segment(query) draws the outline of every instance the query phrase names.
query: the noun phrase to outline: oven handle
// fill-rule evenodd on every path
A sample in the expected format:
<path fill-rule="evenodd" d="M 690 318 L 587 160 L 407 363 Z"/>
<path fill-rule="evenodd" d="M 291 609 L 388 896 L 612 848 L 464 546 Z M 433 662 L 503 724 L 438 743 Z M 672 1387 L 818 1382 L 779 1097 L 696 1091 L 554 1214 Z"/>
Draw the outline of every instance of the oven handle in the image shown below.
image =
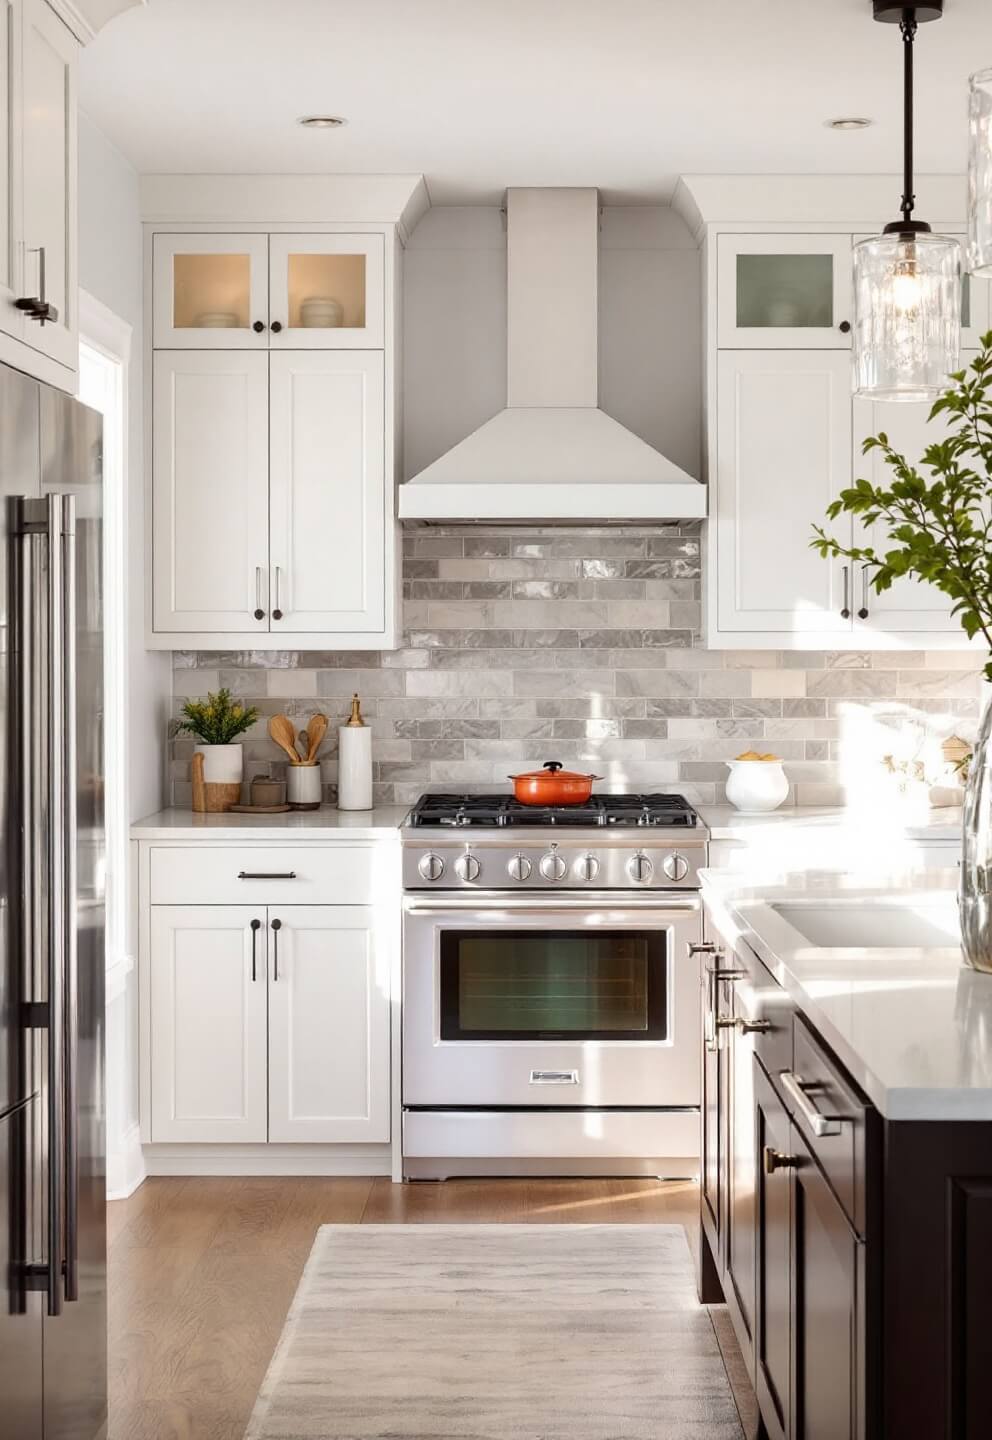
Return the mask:
<path fill-rule="evenodd" d="M 680 896 L 676 899 L 660 895 L 651 897 L 622 894 L 586 892 L 572 899 L 555 895 L 544 904 L 520 897 L 508 896 L 503 892 L 487 892 L 479 891 L 442 898 L 435 895 L 426 903 L 419 903 L 417 899 L 407 896 L 404 902 L 405 913 L 426 916 L 441 916 L 458 911 L 477 911 L 482 908 L 546 917 L 561 913 L 579 913 L 606 909 L 619 911 L 654 912 L 663 915 L 674 913 L 689 914 L 699 912 L 700 902 L 698 895 Z"/>

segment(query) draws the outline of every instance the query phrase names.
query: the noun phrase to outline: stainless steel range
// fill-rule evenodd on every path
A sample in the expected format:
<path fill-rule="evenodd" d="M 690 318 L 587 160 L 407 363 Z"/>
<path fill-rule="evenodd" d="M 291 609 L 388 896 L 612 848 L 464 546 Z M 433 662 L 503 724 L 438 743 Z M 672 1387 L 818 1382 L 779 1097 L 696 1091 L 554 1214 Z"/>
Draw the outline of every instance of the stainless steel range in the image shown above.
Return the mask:
<path fill-rule="evenodd" d="M 416 804 L 403 831 L 403 1051 L 402 1074 L 404 1172 L 409 1179 L 470 1174 L 591 1174 L 684 1176 L 697 1174 L 700 1083 L 700 1002 L 697 971 L 687 947 L 702 940 L 697 871 L 706 863 L 707 833 L 689 803 L 677 795 L 606 794 L 579 806 L 543 808 L 520 804 L 509 796 L 426 795 Z"/>

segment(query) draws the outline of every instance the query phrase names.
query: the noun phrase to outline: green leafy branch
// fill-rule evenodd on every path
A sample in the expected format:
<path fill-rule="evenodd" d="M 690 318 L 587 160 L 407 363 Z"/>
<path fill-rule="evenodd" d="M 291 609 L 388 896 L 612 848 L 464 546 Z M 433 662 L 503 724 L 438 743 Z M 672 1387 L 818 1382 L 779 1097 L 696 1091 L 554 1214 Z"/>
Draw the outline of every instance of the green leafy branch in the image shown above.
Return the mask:
<path fill-rule="evenodd" d="M 827 508 L 829 521 L 844 513 L 858 517 L 865 531 L 879 527 L 891 548 L 877 548 L 873 544 L 845 545 L 816 525 L 811 545 L 824 557 L 842 557 L 869 567 L 871 588 L 881 594 L 905 576 L 934 586 L 952 599 L 951 610 L 970 639 L 981 635 L 990 654 L 983 673 L 992 681 L 992 364 L 992 331 L 982 336 L 980 352 L 967 368 L 951 375 L 952 386 L 933 403 L 928 419 L 947 414 L 950 423 L 947 438 L 929 445 L 916 466 L 894 449 L 884 431 L 864 441 L 863 453 L 879 450 L 893 477 L 887 486 L 859 479 Z"/>
<path fill-rule="evenodd" d="M 192 734 L 202 743 L 212 745 L 223 745 L 232 743 L 237 737 L 251 728 L 258 718 L 259 713 L 257 709 L 232 698 L 230 691 L 224 687 L 217 692 L 208 694 L 205 700 L 189 698 L 181 708 L 181 718 L 176 725 L 176 734 Z"/>

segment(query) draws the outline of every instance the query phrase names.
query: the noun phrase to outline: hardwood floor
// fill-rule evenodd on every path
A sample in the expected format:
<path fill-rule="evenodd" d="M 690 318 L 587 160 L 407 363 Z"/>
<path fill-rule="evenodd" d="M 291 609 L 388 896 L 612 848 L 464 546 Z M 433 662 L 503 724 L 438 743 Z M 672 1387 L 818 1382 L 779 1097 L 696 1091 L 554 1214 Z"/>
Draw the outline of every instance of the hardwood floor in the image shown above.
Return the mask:
<path fill-rule="evenodd" d="M 385 1179 L 150 1179 L 128 1200 L 109 1204 L 110 1440 L 240 1440 L 319 1225 L 327 1223 L 683 1223 L 694 1245 L 698 1196 L 694 1184 L 631 1180 L 486 1180 L 395 1186 Z M 753 1402 L 730 1325 L 720 1310 L 711 1312 L 748 1437 L 756 1432 Z"/>

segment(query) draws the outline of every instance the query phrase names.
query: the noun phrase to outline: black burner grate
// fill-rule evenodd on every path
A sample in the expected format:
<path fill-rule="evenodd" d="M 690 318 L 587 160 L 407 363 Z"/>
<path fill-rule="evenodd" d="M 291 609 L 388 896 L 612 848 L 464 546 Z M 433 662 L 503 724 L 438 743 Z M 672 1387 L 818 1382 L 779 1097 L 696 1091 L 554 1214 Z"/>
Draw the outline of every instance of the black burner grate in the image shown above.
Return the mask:
<path fill-rule="evenodd" d="M 697 815 L 683 795 L 659 794 L 608 794 L 595 796 L 582 805 L 540 806 L 522 804 L 511 796 L 499 794 L 487 795 L 428 794 L 421 797 L 411 812 L 410 823 L 414 826 L 478 827 L 483 828 L 516 827 L 695 827 Z"/>

